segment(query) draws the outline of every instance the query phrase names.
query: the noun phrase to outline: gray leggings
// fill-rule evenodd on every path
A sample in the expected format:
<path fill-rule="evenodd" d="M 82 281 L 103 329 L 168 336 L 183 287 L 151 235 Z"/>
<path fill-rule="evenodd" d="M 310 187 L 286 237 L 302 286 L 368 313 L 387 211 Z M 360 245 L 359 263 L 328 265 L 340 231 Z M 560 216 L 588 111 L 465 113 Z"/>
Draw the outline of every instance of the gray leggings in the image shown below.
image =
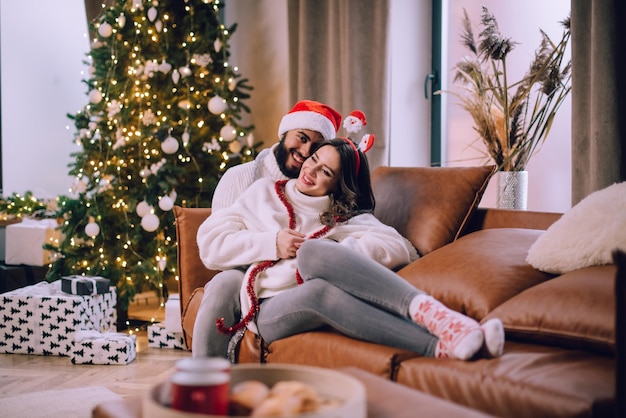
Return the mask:
<path fill-rule="evenodd" d="M 279 339 L 325 326 L 329 326 L 352 338 L 412 351 L 427 356 L 433 357 L 438 339 L 408 318 L 408 306 L 412 299 L 421 292 L 391 270 L 368 258 L 331 240 L 321 239 L 306 241 L 298 251 L 298 268 L 305 282 L 299 286 L 285 291 L 261 303 L 256 322 L 261 336 L 269 343 Z"/>
<path fill-rule="evenodd" d="M 331 327 L 352 338 L 412 351 L 430 357 L 434 356 L 437 338 L 408 318 L 408 307 L 411 300 L 421 292 L 389 269 L 372 260 L 331 240 L 321 239 L 306 241 L 298 251 L 298 267 L 305 283 L 262 301 L 256 321 L 261 337 L 268 343 L 293 335 L 327 326 Z M 219 317 L 224 317 L 226 326 L 234 324 L 241 318 L 239 293 L 244 273 L 236 269 L 219 273 L 205 287 L 205 294 L 194 327 L 192 350 L 194 356 L 226 356 L 229 337 L 218 333 L 214 321 Z"/>

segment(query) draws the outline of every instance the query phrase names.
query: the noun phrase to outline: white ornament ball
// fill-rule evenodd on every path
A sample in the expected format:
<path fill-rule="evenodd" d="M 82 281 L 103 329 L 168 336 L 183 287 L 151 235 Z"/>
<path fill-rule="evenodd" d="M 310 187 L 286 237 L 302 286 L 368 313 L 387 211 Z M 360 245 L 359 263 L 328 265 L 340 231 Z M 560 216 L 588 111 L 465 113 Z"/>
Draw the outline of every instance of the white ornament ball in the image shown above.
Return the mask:
<path fill-rule="evenodd" d="M 167 154 L 171 154 L 175 153 L 178 149 L 179 148 L 179 144 L 175 137 L 170 136 L 164 140 L 161 144 L 161 147 L 163 151 Z"/>
<path fill-rule="evenodd" d="M 182 135 L 181 140 L 182 138 L 183 145 L 186 146 L 189 142 L 190 139 L 190 135 L 188 131 L 185 131 Z"/>
<path fill-rule="evenodd" d="M 97 104 L 101 102 L 103 98 L 103 96 L 101 92 L 97 89 L 94 89 L 89 92 L 88 96 L 90 103 Z"/>
<path fill-rule="evenodd" d="M 88 236 L 93 237 L 97 236 L 100 232 L 100 228 L 98 224 L 94 222 L 89 222 L 85 227 L 85 232 Z"/>
<path fill-rule="evenodd" d="M 219 96 L 215 96 L 210 99 L 208 103 L 208 107 L 209 111 L 213 114 L 220 114 L 224 112 L 227 108 L 227 104 L 225 99 L 224 99 Z"/>
<path fill-rule="evenodd" d="M 117 20 L 119 27 L 122 28 L 125 26 L 126 21 L 126 17 L 125 17 L 124 13 L 121 13 Z"/>
<path fill-rule="evenodd" d="M 175 69 L 172 73 L 172 79 L 174 83 L 174 84 L 178 84 L 180 77 L 180 73 Z"/>
<path fill-rule="evenodd" d="M 158 33 L 159 31 L 159 34 L 162 30 L 163 26 L 163 24 L 161 20 L 157 20 L 155 23 L 155 27 Z"/>
<path fill-rule="evenodd" d="M 159 225 L 159 218 L 155 215 L 156 214 L 150 213 L 148 214 L 142 218 L 141 223 L 142 228 L 148 232 L 153 232 L 158 229 Z"/>
<path fill-rule="evenodd" d="M 235 128 L 230 125 L 226 125 L 220 129 L 220 135 L 226 142 L 231 141 L 236 138 L 237 134 Z"/>
<path fill-rule="evenodd" d="M 112 33 L 112 27 L 109 23 L 105 22 L 104 22 L 99 26 L 98 31 L 99 35 L 105 38 L 111 37 Z"/>
<path fill-rule="evenodd" d="M 164 211 L 168 211 L 172 209 L 174 205 L 174 201 L 168 196 L 164 196 L 159 200 L 158 204 L 160 209 Z"/>
<path fill-rule="evenodd" d="M 138 215 L 143 218 L 145 216 L 151 212 L 152 208 L 146 201 L 142 201 L 137 204 L 136 211 L 137 215 Z"/>

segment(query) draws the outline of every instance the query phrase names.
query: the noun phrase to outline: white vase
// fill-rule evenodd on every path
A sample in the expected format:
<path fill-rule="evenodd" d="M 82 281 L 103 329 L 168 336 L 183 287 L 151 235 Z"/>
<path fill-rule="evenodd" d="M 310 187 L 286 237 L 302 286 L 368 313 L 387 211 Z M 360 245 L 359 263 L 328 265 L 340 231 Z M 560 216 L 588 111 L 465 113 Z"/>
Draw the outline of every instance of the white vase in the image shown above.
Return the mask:
<path fill-rule="evenodd" d="M 497 208 L 527 210 L 528 179 L 528 171 L 498 171 L 498 181 Z"/>

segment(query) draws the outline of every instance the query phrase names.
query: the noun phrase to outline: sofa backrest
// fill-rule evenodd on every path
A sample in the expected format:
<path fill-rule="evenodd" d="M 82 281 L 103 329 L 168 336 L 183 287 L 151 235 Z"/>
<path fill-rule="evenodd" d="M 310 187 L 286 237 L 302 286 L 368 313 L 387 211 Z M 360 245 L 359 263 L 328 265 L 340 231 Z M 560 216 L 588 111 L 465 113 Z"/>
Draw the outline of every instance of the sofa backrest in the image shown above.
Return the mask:
<path fill-rule="evenodd" d="M 459 236 L 478 205 L 491 177 L 495 171 L 494 166 L 478 166 L 476 167 L 379 167 L 372 174 L 372 184 L 376 201 L 375 215 L 383 222 L 395 228 L 413 243 L 420 255 L 424 255 L 453 241 Z"/>
<path fill-rule="evenodd" d="M 483 229 L 502 228 L 516 228 L 545 230 L 562 216 L 562 213 L 519 210 L 488 208 L 477 208 L 467 223 L 461 235 L 465 235 L 472 232 Z"/>

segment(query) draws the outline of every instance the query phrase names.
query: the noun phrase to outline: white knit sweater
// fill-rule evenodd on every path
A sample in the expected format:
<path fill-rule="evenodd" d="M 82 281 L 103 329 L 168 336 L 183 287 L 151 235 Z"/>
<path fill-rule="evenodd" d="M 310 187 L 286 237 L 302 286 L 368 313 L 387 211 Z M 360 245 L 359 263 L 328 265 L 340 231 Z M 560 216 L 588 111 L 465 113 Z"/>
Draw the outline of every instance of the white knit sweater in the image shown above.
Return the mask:
<path fill-rule="evenodd" d="M 286 179 L 278 166 L 274 152 L 279 143 L 275 143 L 271 148 L 262 150 L 253 161 L 231 167 L 224 174 L 218 183 L 214 192 L 211 206 L 213 211 L 225 208 L 231 206 L 240 195 L 255 181 L 261 178 L 268 178 L 275 181 Z"/>
<path fill-rule="evenodd" d="M 241 307 L 244 315 L 252 306 L 246 290 L 251 270 L 262 261 L 278 259 L 276 244 L 277 232 L 289 227 L 289 215 L 275 190 L 275 181 L 265 178 L 257 181 L 231 206 L 213 213 L 199 228 L 197 239 L 201 259 L 208 269 L 223 270 L 249 265 L 241 290 Z M 394 229 L 383 224 L 370 214 L 364 214 L 351 218 L 348 222 L 332 228 L 324 237 L 348 246 L 390 268 L 408 263 L 417 256 L 414 248 Z M 320 213 L 329 207 L 329 196 L 313 197 L 302 194 L 295 187 L 296 180 L 289 180 L 285 188 L 285 195 L 294 208 L 297 230 L 309 236 L 323 228 L 319 218 Z M 255 293 L 258 299 L 272 296 L 298 285 L 295 274 L 297 266 L 296 259 L 281 259 L 278 263 L 259 274 L 255 281 Z M 256 328 L 252 322 L 248 328 L 257 333 Z"/>

